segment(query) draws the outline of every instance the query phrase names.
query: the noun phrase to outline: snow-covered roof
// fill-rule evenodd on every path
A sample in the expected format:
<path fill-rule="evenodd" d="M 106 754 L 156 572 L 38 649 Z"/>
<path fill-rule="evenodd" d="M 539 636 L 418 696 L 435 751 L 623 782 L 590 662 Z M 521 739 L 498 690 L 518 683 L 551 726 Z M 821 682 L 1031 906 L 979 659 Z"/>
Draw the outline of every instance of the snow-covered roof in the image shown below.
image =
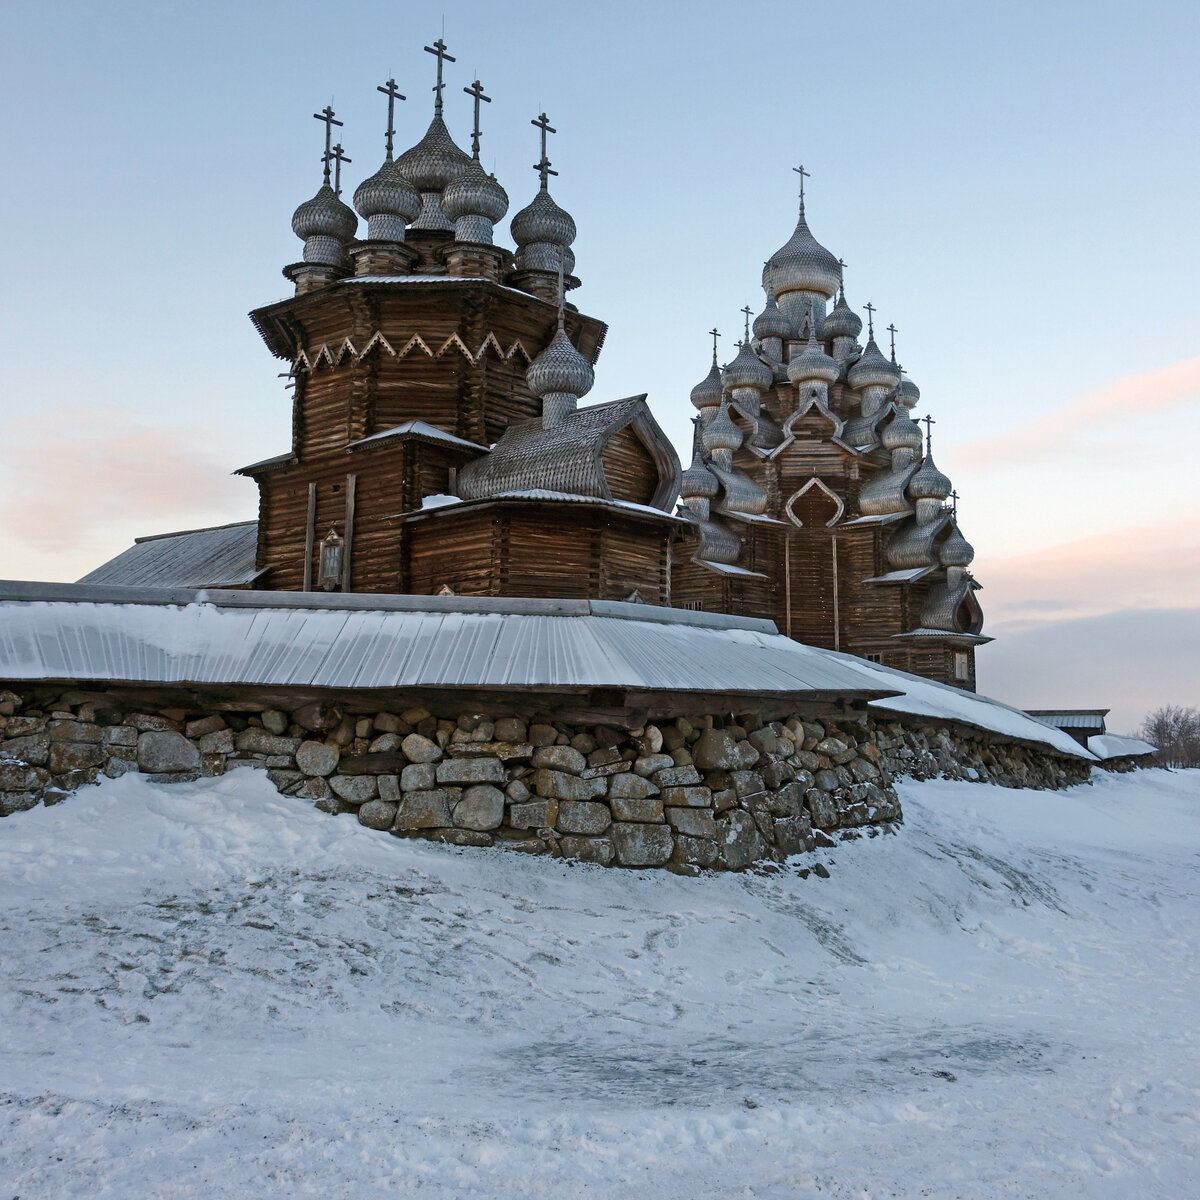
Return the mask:
<path fill-rule="evenodd" d="M 869 707 L 881 711 L 916 715 L 939 721 L 957 722 L 1027 742 L 1040 743 L 1062 754 L 1088 759 L 1094 757 L 1069 735 L 1030 716 L 1026 712 L 974 693 L 833 651 L 821 651 L 824 655 L 841 660 L 848 659 L 876 678 L 880 686 L 887 686 L 899 694 L 871 701 Z"/>
<path fill-rule="evenodd" d="M 841 697 L 865 699 L 891 691 L 891 685 L 867 676 L 855 659 L 834 659 L 779 634 L 771 622 L 637 604 L 595 601 L 257 592 L 196 592 L 0 582 L 0 678 L 10 682 L 51 680 L 354 690 L 437 688 L 588 690 L 594 688 L 733 696 Z"/>
<path fill-rule="evenodd" d="M 482 453 L 486 453 L 489 448 L 451 434 L 422 420 L 410 419 L 398 425 L 350 443 L 348 449 L 359 449 L 389 440 L 409 436 L 420 437 L 460 448 Z"/>
<path fill-rule="evenodd" d="M 1106 709 L 1094 710 L 1027 710 L 1028 714 L 1043 723 L 1061 729 L 1095 729 L 1103 732 L 1105 728 L 1104 718 L 1110 710 Z"/>
<path fill-rule="evenodd" d="M 1141 757 L 1157 753 L 1157 747 L 1141 739 L 1107 734 L 1089 736 L 1088 741 L 1088 748 L 1091 753 L 1102 760 L 1126 757 Z"/>
<path fill-rule="evenodd" d="M 85 575 L 78 583 L 140 587 L 194 588 L 247 586 L 264 573 L 255 566 L 257 547 L 257 521 L 246 521 L 233 524 L 138 538 L 133 546 Z"/>

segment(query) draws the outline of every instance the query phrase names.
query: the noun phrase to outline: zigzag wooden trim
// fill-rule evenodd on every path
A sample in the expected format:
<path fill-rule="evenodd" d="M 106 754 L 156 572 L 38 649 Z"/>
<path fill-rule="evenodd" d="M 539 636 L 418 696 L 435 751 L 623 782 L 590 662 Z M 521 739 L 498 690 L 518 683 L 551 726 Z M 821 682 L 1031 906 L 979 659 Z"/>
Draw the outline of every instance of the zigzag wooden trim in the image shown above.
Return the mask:
<path fill-rule="evenodd" d="M 477 352 L 473 354 L 456 332 L 452 333 L 435 353 L 419 334 L 415 334 L 397 351 L 381 331 L 375 331 L 363 349 L 359 351 L 350 338 L 346 338 L 334 349 L 324 343 L 313 351 L 301 349 L 293 361 L 293 372 L 303 369 L 311 372 L 317 370 L 324 360 L 332 369 L 340 366 L 347 357 L 359 363 L 378 345 L 394 358 L 403 358 L 416 347 L 432 358 L 437 359 L 454 346 L 472 364 L 480 363 L 490 347 L 501 361 L 511 361 L 519 353 L 528 365 L 532 361 L 532 357 L 518 338 L 505 352 L 494 332 L 487 333 Z"/>
<path fill-rule="evenodd" d="M 446 341 L 438 351 L 435 357 L 440 358 L 452 345 L 456 345 L 469 362 L 475 363 L 476 359 L 467 348 L 459 337 L 457 333 L 453 333 Z"/>

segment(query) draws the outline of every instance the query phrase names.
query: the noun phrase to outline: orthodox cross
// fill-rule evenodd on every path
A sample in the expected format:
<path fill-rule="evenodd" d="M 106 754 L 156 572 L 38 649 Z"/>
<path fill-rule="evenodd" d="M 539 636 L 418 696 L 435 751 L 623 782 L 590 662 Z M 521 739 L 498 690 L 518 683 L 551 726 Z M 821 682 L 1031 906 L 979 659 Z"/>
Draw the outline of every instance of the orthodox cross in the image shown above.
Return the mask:
<path fill-rule="evenodd" d="M 713 338 L 713 362 L 715 366 L 717 364 L 718 340 L 720 335 L 715 325 L 712 330 L 708 331 L 710 336 Z"/>
<path fill-rule="evenodd" d="M 844 300 L 844 271 L 848 265 L 844 260 L 839 258 L 839 288 L 841 296 Z"/>
<path fill-rule="evenodd" d="M 549 125 L 547 114 L 542 112 L 537 119 L 532 119 L 530 123 L 541 130 L 541 158 L 539 163 L 534 165 L 535 169 L 539 171 L 542 190 L 548 189 L 548 177 L 552 175 L 557 176 L 558 172 L 551 169 L 550 161 L 547 157 L 547 134 L 558 132 L 555 128 Z"/>
<path fill-rule="evenodd" d="M 887 328 L 891 336 L 891 357 L 893 364 L 895 361 L 895 335 L 898 331 L 893 322 Z"/>
<path fill-rule="evenodd" d="M 928 456 L 931 452 L 931 425 L 937 422 L 930 414 L 920 420 L 926 425 L 926 453 Z"/>
<path fill-rule="evenodd" d="M 471 86 L 462 88 L 465 93 L 474 97 L 474 126 L 472 138 L 472 146 L 473 156 L 477 161 L 479 157 L 481 132 L 480 127 L 480 102 L 491 102 L 491 98 L 484 95 L 481 83 L 477 78 Z"/>
<path fill-rule="evenodd" d="M 393 156 L 394 126 L 394 104 L 396 99 L 405 100 L 405 96 L 399 93 L 394 79 L 389 79 L 385 85 L 377 87 L 377 91 L 388 96 L 388 117 L 386 137 L 386 151 L 387 159 L 391 160 Z"/>
<path fill-rule="evenodd" d="M 324 165 L 324 181 L 327 186 L 330 181 L 330 163 L 332 159 L 331 144 L 333 126 L 342 127 L 344 123 L 336 119 L 332 107 L 327 105 L 320 113 L 313 114 L 314 118 L 325 123 L 325 148 L 323 161 Z"/>
<path fill-rule="evenodd" d="M 749 306 L 745 306 L 741 311 L 745 316 L 745 341 L 748 345 L 750 341 L 750 330 L 749 326 L 750 318 L 753 310 Z"/>
<path fill-rule="evenodd" d="M 868 301 L 864 307 L 868 313 L 869 325 L 869 339 L 873 341 L 873 314 L 876 310 L 872 303 Z"/>
<path fill-rule="evenodd" d="M 956 490 L 952 490 L 950 494 L 952 516 L 957 516 L 957 502 L 959 498 L 959 495 Z"/>
<path fill-rule="evenodd" d="M 804 205 L 804 181 L 806 177 L 811 177 L 811 173 L 807 172 L 802 164 L 792 170 L 800 176 L 800 203 L 802 212 Z"/>
<path fill-rule="evenodd" d="M 435 93 L 435 115 L 440 116 L 442 112 L 443 66 L 444 61 L 456 62 L 455 58 L 447 53 L 447 48 L 443 39 L 439 37 L 432 47 L 427 45 L 424 50 L 436 56 L 437 60 L 437 82 L 434 89 Z"/>
<path fill-rule="evenodd" d="M 334 172 L 334 193 L 340 197 L 341 191 L 340 181 L 342 164 L 353 162 L 343 153 L 343 148 L 339 142 L 332 149 L 329 154 L 330 159 L 335 163 Z M 328 174 L 328 162 L 325 168 Z"/>

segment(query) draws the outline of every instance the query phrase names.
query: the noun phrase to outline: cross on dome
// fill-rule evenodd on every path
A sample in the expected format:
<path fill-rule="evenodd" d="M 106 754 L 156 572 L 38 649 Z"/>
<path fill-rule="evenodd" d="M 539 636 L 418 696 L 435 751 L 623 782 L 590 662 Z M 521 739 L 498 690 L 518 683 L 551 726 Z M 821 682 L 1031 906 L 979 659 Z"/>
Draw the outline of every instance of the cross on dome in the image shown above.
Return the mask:
<path fill-rule="evenodd" d="M 839 270 L 839 289 L 840 297 L 844 300 L 844 272 L 848 265 L 843 259 L 838 258 Z"/>
<path fill-rule="evenodd" d="M 928 456 L 931 452 L 931 425 L 937 422 L 931 415 L 927 415 L 919 420 L 926 425 L 926 453 Z"/>
<path fill-rule="evenodd" d="M 895 352 L 895 336 L 898 331 L 893 322 L 887 328 L 891 336 L 891 356 L 892 362 L 895 362 L 896 357 Z"/>
<path fill-rule="evenodd" d="M 386 153 L 388 160 L 392 160 L 394 143 L 394 108 L 395 100 L 406 100 L 405 96 L 399 92 L 394 78 L 389 78 L 385 85 L 377 86 L 377 91 L 388 96 L 388 116 L 386 136 Z"/>
<path fill-rule="evenodd" d="M 329 157 L 334 163 L 334 191 L 339 197 L 341 193 L 340 179 L 341 175 L 341 167 L 343 163 L 352 163 L 351 159 L 344 154 L 342 145 L 338 142 L 329 153 Z M 328 162 L 326 168 L 326 174 L 328 178 Z"/>
<path fill-rule="evenodd" d="M 873 341 L 873 314 L 876 310 L 872 303 L 869 300 L 864 307 L 868 313 L 869 333 L 869 339 Z"/>
<path fill-rule="evenodd" d="M 804 181 L 806 177 L 811 177 L 811 173 L 807 172 L 802 164 L 792 170 L 800 176 L 800 203 L 801 213 L 804 209 Z"/>
<path fill-rule="evenodd" d="M 437 60 L 437 81 L 434 88 L 435 94 L 435 115 L 441 116 L 443 106 L 442 91 L 444 86 L 443 79 L 443 61 L 456 62 L 455 58 L 449 54 L 443 39 L 439 37 L 432 47 L 427 45 L 424 50 L 436 56 Z"/>
<path fill-rule="evenodd" d="M 716 366 L 718 359 L 718 340 L 720 335 L 715 325 L 712 330 L 708 331 L 710 336 L 713 338 L 713 362 Z"/>
<path fill-rule="evenodd" d="M 750 341 L 750 331 L 749 326 L 750 318 L 752 314 L 752 310 L 749 306 L 745 306 L 741 311 L 745 317 L 745 330 L 744 337 L 747 345 Z"/>
<path fill-rule="evenodd" d="M 546 112 L 542 112 L 536 119 L 531 120 L 531 124 L 540 129 L 541 143 L 541 157 L 539 163 L 534 165 L 534 169 L 539 171 L 542 190 L 548 189 L 548 177 L 552 175 L 557 176 L 558 172 L 551 169 L 551 164 L 547 156 L 547 134 L 558 132 L 555 128 L 550 126 Z"/>
<path fill-rule="evenodd" d="M 325 147 L 323 160 L 324 168 L 324 181 L 327 186 L 330 182 L 330 163 L 332 159 L 332 152 L 331 147 L 333 126 L 343 127 L 344 123 L 335 119 L 335 113 L 331 106 L 327 105 L 320 113 L 314 113 L 313 118 L 325 123 Z"/>
<path fill-rule="evenodd" d="M 479 159 L 481 133 L 480 126 L 480 102 L 490 103 L 492 99 L 484 94 L 481 82 L 477 78 L 471 86 L 462 88 L 465 93 L 474 97 L 474 125 L 472 137 L 472 152 L 475 159 Z"/>

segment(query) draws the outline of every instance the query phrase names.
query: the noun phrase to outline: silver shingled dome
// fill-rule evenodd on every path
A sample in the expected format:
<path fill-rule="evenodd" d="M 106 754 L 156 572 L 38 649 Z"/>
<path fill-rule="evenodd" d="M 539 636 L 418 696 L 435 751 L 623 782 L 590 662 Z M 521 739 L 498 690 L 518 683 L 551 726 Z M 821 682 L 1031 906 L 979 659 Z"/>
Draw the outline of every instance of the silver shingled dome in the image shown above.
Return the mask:
<path fill-rule="evenodd" d="M 909 482 L 907 490 L 909 496 L 914 500 L 927 499 L 944 500 L 950 493 L 952 486 L 950 479 L 937 469 L 931 454 L 927 454 L 917 471 Z"/>
<path fill-rule="evenodd" d="M 332 187 L 326 183 L 321 187 L 313 198 L 300 205 L 295 211 L 292 221 L 292 227 L 296 236 L 304 240 L 314 237 L 329 237 L 344 243 L 352 239 L 357 231 L 358 221 L 354 212 L 338 198 Z"/>
<path fill-rule="evenodd" d="M 551 395 L 570 395 L 578 398 L 588 394 L 594 383 L 594 369 L 588 361 L 572 344 L 564 329 L 560 326 L 549 346 L 533 360 L 526 373 L 528 385 L 533 394 L 541 398 Z"/>
<path fill-rule="evenodd" d="M 691 403 L 698 409 L 713 407 L 720 405 L 724 391 L 724 387 L 720 369 L 714 357 L 713 365 L 705 378 L 692 389 L 690 395 Z"/>
<path fill-rule="evenodd" d="M 435 115 L 425 135 L 420 142 L 401 155 L 396 161 L 397 167 L 419 192 L 441 192 L 472 159 L 454 143 L 440 114 Z"/>
<path fill-rule="evenodd" d="M 548 243 L 566 247 L 572 244 L 577 234 L 576 226 L 570 215 L 553 201 L 548 192 L 544 188 L 539 190 L 532 202 L 516 214 L 510 224 L 511 233 L 518 248 L 535 243 Z"/>
<path fill-rule="evenodd" d="M 743 388 L 751 388 L 760 392 L 768 389 L 774 384 L 774 374 L 771 368 L 765 365 L 754 352 L 750 343 L 747 341 L 740 344 L 738 355 L 726 366 L 724 374 L 724 387 L 728 390 Z"/>
<path fill-rule="evenodd" d="M 720 485 L 715 477 L 703 463 L 700 441 L 698 437 L 695 444 L 693 456 L 690 466 L 682 473 L 680 495 L 684 500 L 698 498 L 711 499 L 717 495 Z"/>
<path fill-rule="evenodd" d="M 910 410 L 914 408 L 920 399 L 920 391 L 916 384 L 907 376 L 903 376 L 899 388 L 899 397 L 903 405 Z"/>
<path fill-rule="evenodd" d="M 862 330 L 862 319 L 848 306 L 842 293 L 835 306 L 825 318 L 821 328 L 822 339 L 826 341 L 841 337 L 857 338 Z"/>
<path fill-rule="evenodd" d="M 823 350 L 821 343 L 817 341 L 814 330 L 810 327 L 808 340 L 802 353 L 792 358 L 787 367 L 787 374 L 790 381 L 795 384 L 814 382 L 835 383 L 841 370 L 839 364 Z"/>
<path fill-rule="evenodd" d="M 899 373 L 895 365 L 883 356 L 873 338 L 871 337 L 862 355 L 848 372 L 848 383 L 856 390 L 872 386 L 884 386 L 890 389 L 898 383 Z"/>
<path fill-rule="evenodd" d="M 918 451 L 922 448 L 923 438 L 920 428 L 911 418 L 906 411 L 895 416 L 882 431 L 881 440 L 883 447 L 890 451 L 906 448 Z"/>
<path fill-rule="evenodd" d="M 787 316 L 779 308 L 774 293 L 769 291 L 765 308 L 756 318 L 752 327 L 754 335 L 759 339 L 776 338 L 786 341 L 795 338 L 795 330 Z"/>
<path fill-rule="evenodd" d="M 973 548 L 955 525 L 950 535 L 941 545 L 939 549 L 939 558 L 943 566 L 952 567 L 968 567 L 973 560 L 975 552 Z"/>
<path fill-rule="evenodd" d="M 702 437 L 705 448 L 711 452 L 724 449 L 732 451 L 740 447 L 743 440 L 741 431 L 730 417 L 727 400 L 723 400 L 719 411 L 703 430 Z"/>
<path fill-rule="evenodd" d="M 441 201 L 442 213 L 453 222 L 464 216 L 481 216 L 494 223 L 500 220 L 508 210 L 509 200 L 507 193 L 494 177 L 485 172 L 477 159 L 471 159 L 468 164 L 444 189 Z"/>
<path fill-rule="evenodd" d="M 410 181 L 400 170 L 395 161 L 388 158 L 376 173 L 362 182 L 354 193 L 354 206 L 363 218 L 399 216 L 407 223 L 417 218 L 421 208 L 421 199 L 419 193 Z"/>
<path fill-rule="evenodd" d="M 764 267 L 762 279 L 764 288 L 778 297 L 795 290 L 818 292 L 831 299 L 838 292 L 841 276 L 841 269 L 837 257 L 817 242 L 808 227 L 802 204 L 798 222 L 789 240 L 771 256 Z"/>

